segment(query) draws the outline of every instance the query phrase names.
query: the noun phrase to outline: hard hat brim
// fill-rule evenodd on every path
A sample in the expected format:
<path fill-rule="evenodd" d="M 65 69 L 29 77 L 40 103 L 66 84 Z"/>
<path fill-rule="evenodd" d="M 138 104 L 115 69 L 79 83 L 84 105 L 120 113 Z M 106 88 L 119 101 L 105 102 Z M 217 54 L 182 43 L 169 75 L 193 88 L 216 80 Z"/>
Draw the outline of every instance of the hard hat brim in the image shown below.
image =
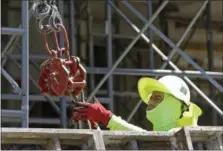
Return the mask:
<path fill-rule="evenodd" d="M 148 104 L 148 101 L 146 101 L 147 97 L 154 91 L 157 91 L 169 94 L 171 94 L 169 90 L 161 83 L 157 80 L 152 78 L 144 77 L 142 78 L 138 81 L 138 90 L 140 97 L 144 103 Z"/>

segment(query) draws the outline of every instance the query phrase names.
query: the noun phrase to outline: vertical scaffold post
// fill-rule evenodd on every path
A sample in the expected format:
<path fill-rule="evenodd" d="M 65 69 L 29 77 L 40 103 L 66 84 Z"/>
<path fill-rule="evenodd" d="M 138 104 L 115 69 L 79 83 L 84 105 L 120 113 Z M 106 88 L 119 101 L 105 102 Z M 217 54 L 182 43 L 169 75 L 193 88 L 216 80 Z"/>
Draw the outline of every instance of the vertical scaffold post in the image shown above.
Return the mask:
<path fill-rule="evenodd" d="M 211 8 L 211 2 L 212 1 L 208 0 L 208 3 L 206 9 L 206 30 L 207 44 L 206 42 L 207 50 L 208 66 L 208 70 L 211 71 L 213 71 L 214 67 L 213 59 L 214 57 L 213 40 L 212 27 Z M 215 91 L 214 90 L 212 84 L 209 84 L 209 96 L 212 100 L 213 99 Z M 215 111 L 214 110 L 213 108 L 212 113 L 213 111 L 212 115 L 213 117 L 212 119 L 212 123 L 213 125 L 217 125 L 217 115 Z"/>
<path fill-rule="evenodd" d="M 24 31 L 24 32 L 22 36 L 22 89 L 24 92 L 23 96 L 22 97 L 22 109 L 25 113 L 25 115 L 23 118 L 22 123 L 22 127 L 24 127 L 28 128 L 29 126 L 29 1 L 25 0 L 23 0 L 22 3 L 22 27 Z"/>
<path fill-rule="evenodd" d="M 154 60 L 154 51 L 152 46 L 153 40 L 153 33 L 151 29 L 149 27 L 148 32 L 148 36 L 151 41 L 149 45 L 149 68 L 152 69 L 155 67 Z M 148 18 L 150 19 L 152 15 L 152 11 L 153 13 L 152 8 L 153 10 L 152 4 L 152 0 L 147 0 L 148 10 Z"/>
<path fill-rule="evenodd" d="M 106 7 L 105 7 L 107 11 L 106 12 L 106 18 L 105 31 L 107 43 L 106 42 L 107 48 L 107 58 L 108 68 L 111 68 L 112 67 L 113 59 L 113 55 L 112 50 L 113 52 L 112 41 L 112 12 L 111 7 L 109 3 L 109 0 L 107 0 L 106 3 Z M 108 79 L 108 97 L 112 99 L 111 100 L 109 104 L 110 109 L 111 111 L 115 110 L 113 108 L 113 76 L 112 73 Z"/>
<path fill-rule="evenodd" d="M 66 106 L 67 102 L 67 97 L 63 96 L 61 97 L 60 98 L 60 123 L 62 128 L 66 128 L 67 126 L 67 120 L 66 111 L 67 113 L 66 109 L 67 110 Z M 64 19 L 64 2 L 65 1 L 62 0 L 58 1 L 58 3 L 60 14 L 63 21 Z M 59 43 L 61 47 L 64 47 L 64 44 L 62 33 L 59 33 Z"/>

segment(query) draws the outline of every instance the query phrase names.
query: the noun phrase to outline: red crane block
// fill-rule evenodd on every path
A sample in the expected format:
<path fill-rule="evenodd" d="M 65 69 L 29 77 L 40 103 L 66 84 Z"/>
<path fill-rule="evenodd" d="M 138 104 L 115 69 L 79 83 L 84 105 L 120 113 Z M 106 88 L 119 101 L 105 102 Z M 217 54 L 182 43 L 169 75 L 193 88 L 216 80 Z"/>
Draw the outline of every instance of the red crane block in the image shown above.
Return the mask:
<path fill-rule="evenodd" d="M 86 84 L 86 72 L 82 65 L 81 66 L 80 61 L 78 57 L 75 57 L 71 56 L 70 60 L 58 58 L 56 57 L 49 59 L 42 64 L 41 67 L 41 73 L 39 81 L 39 85 L 43 94 L 46 95 L 61 96 L 70 95 L 71 93 L 76 95 L 80 95 L 81 92 L 84 88 Z"/>
<path fill-rule="evenodd" d="M 48 54 L 51 58 L 42 63 L 41 68 L 41 72 L 39 80 L 39 85 L 43 95 L 61 96 L 70 95 L 80 95 L 81 92 L 84 88 L 86 84 L 86 71 L 80 63 L 80 59 L 79 58 L 74 56 L 70 56 L 69 51 L 69 43 L 67 33 L 65 27 L 61 24 L 57 24 L 58 28 L 62 30 L 63 37 L 65 44 L 65 48 L 60 48 L 59 45 L 57 37 L 57 33 L 54 31 L 52 36 L 54 45 L 56 46 L 56 50 L 52 49 L 50 49 L 47 41 L 46 34 L 47 34 L 45 30 L 42 31 L 41 34 L 43 41 L 44 47 Z M 65 53 L 66 57 L 67 58 L 62 58 L 63 53 Z"/>

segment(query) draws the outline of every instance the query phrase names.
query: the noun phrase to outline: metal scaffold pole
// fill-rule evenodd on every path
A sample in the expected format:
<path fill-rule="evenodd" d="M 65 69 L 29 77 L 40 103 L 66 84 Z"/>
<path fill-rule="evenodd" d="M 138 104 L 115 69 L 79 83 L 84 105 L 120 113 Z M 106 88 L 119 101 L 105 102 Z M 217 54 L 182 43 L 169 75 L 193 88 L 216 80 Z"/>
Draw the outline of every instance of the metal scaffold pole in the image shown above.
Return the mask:
<path fill-rule="evenodd" d="M 149 60 L 149 68 L 152 69 L 155 67 L 154 61 L 155 59 L 154 51 L 152 46 L 153 40 L 153 33 L 151 29 L 148 29 L 148 36 L 151 41 L 151 43 L 149 45 L 149 58 L 148 56 Z M 147 0 L 147 6 L 148 4 L 147 8 L 148 6 L 148 18 L 150 19 L 152 15 L 152 11 L 153 9 L 152 4 L 152 0 Z"/>
<path fill-rule="evenodd" d="M 185 70 L 181 71 L 162 69 L 143 69 L 133 68 L 129 69 L 125 68 L 116 68 L 112 74 L 117 75 L 130 75 L 135 76 L 139 75 L 146 76 L 157 76 L 155 75 L 162 76 L 167 74 L 171 74 L 176 75 L 181 77 L 185 75 L 186 76 L 192 78 L 206 79 L 207 78 L 198 71 L 194 70 Z M 106 74 L 109 70 L 109 68 L 99 67 L 89 67 L 85 66 L 86 69 L 89 74 Z M 221 72 L 206 71 L 206 74 L 216 79 L 222 79 L 222 77 L 223 73 Z M 34 55 L 30 55 L 30 60 L 32 64 L 35 64 L 34 60 L 45 59 L 48 57 Z M 20 60 L 21 56 L 20 55 L 16 55 L 12 54 L 14 55 L 7 55 L 16 60 Z M 174 52 L 172 52 L 167 56 L 169 56 Z M 168 64 L 166 60 L 164 64 Z"/>
<path fill-rule="evenodd" d="M 7 61 L 7 58 L 4 58 L 7 51 L 7 53 L 9 53 L 13 50 L 11 49 L 10 49 L 13 45 L 14 44 L 20 39 L 20 35 L 13 35 L 9 40 L 8 42 L 2 51 L 1 55 L 2 61 L 2 66 L 3 68 Z M 27 19 L 30 20 L 31 16 L 32 15 L 28 15 L 29 18 Z M 17 28 L 21 28 L 22 27 L 22 23 L 21 25 Z M 30 9 L 28 13 L 31 14 L 30 12 L 32 11 Z"/>
<path fill-rule="evenodd" d="M 61 127 L 66 128 L 67 126 L 67 117 L 66 113 L 67 108 L 66 104 L 67 106 L 67 97 L 63 96 L 61 97 L 60 98 L 60 121 Z M 61 0 L 59 1 L 58 2 L 58 6 L 60 7 L 58 7 L 62 20 L 64 20 L 64 2 L 65 1 Z M 57 36 L 59 36 L 59 42 L 61 47 L 64 47 L 63 35 L 61 33 Z"/>
<path fill-rule="evenodd" d="M 77 56 L 83 53 L 85 57 L 80 57 L 82 63 L 89 64 L 83 66 L 87 72 L 87 84 L 86 91 L 90 90 L 89 98 L 84 98 L 86 102 L 90 102 L 95 95 L 103 96 L 96 98 L 104 105 L 105 103 L 112 112 L 117 112 L 116 107 L 119 103 L 115 106 L 114 98 L 117 96 L 119 102 L 119 97 L 124 100 L 128 98 L 139 100 L 140 98 L 134 85 L 138 83 L 128 84 L 128 80 L 121 80 L 125 75 L 128 79 L 132 79 L 137 80 L 136 76 L 144 76 L 153 77 L 157 79 L 161 76 L 170 75 L 175 75 L 183 78 L 192 89 L 191 98 L 195 95 L 202 98 L 212 110 L 212 124 L 217 125 L 222 122 L 217 117 L 223 117 L 223 112 L 217 97 L 223 93 L 223 85 L 219 82 L 222 82 L 223 72 L 218 72 L 214 69 L 219 67 L 218 56 L 216 60 L 214 56 L 218 53 L 216 48 L 214 48 L 215 34 L 215 24 L 211 7 L 214 3 L 210 0 L 205 0 L 201 3 L 195 3 L 199 9 L 191 20 L 186 19 L 184 23 L 182 18 L 168 16 L 169 3 L 181 8 L 181 4 L 175 3 L 168 0 L 164 0 L 162 4 L 149 0 L 144 0 L 143 3 L 138 3 L 140 9 L 145 9 L 142 14 L 134 5 L 137 2 L 132 2 L 125 0 L 107 0 L 102 4 L 105 8 L 103 16 L 94 10 L 96 6 L 89 1 L 82 1 L 81 3 L 88 3 L 87 7 L 82 6 L 81 21 L 77 20 L 78 8 L 74 8 L 80 3 L 73 0 L 67 1 L 61 0 L 57 0 L 58 7 L 64 22 L 69 23 L 69 34 L 71 46 L 71 55 Z M 15 110 L 2 108 L 2 114 L 3 122 L 8 123 L 21 123 L 21 127 L 29 127 L 29 124 L 42 124 L 47 125 L 49 121 L 63 128 L 67 128 L 67 104 L 71 104 L 72 98 L 65 96 L 58 97 L 42 95 L 40 89 L 35 73 L 41 71 L 39 63 L 50 58 L 45 54 L 40 54 L 37 46 L 33 42 L 29 34 L 33 27 L 29 25 L 29 21 L 32 16 L 28 0 L 22 0 L 21 3 L 21 25 L 17 27 L 1 27 L 2 35 L 10 35 L 6 42 L 1 54 L 2 63 L 1 68 L 2 75 L 13 89 L 13 93 L 7 90 L 1 93 L 1 100 L 7 100 L 21 102 L 21 109 Z M 185 49 L 187 44 L 196 49 L 198 43 L 193 41 L 193 44 L 188 44 L 190 40 L 195 32 L 196 28 L 200 28 L 201 22 L 205 29 L 202 34 L 206 32 L 206 44 L 207 70 L 204 70 L 199 62 L 198 63 L 187 54 Z M 177 33 L 171 34 L 171 38 L 161 30 L 156 27 L 154 21 L 160 13 L 168 14 L 164 16 L 163 20 L 181 20 L 179 24 L 183 23 L 178 30 L 177 26 L 175 31 L 180 33 L 184 27 L 185 30 L 176 43 L 171 40 L 177 38 Z M 53 108 L 49 110 L 55 110 L 52 114 L 56 113 L 57 118 L 45 118 L 45 113 L 36 118 L 30 117 L 30 111 L 32 113 L 40 103 L 49 103 Z M 131 112 L 127 118 L 128 123 L 130 121 L 143 103 L 141 100 L 134 104 L 134 109 L 130 103 L 126 108 L 127 112 L 132 107 Z M 177 65 L 180 58 L 195 69 L 181 70 Z M 156 45 L 156 37 L 168 45 L 168 54 Z M 104 47 L 105 58 L 102 59 L 95 55 L 101 55 L 97 50 L 93 50 L 99 45 Z M 125 62 L 124 57 L 128 57 L 127 55 L 136 44 L 137 46 L 136 55 L 129 57 Z M 77 32 L 80 32 L 81 46 L 87 50 L 77 48 L 78 42 Z M 203 87 L 203 82 L 208 83 L 208 92 L 202 91 Z M 159 62 L 159 55 L 163 61 L 162 65 L 158 67 L 156 62 Z M 108 65 L 104 67 L 97 67 L 98 62 L 103 63 Z M 97 85 L 97 75 L 104 75 Z M 123 30 L 127 25 L 133 29 L 133 35 L 127 28 Z M 13 72 L 14 68 L 21 72 L 21 76 Z M 64 42 L 60 36 L 60 46 L 64 47 Z M 81 30 L 77 30 L 77 22 L 80 22 Z M 87 9 L 87 18 L 83 13 L 84 9 Z M 21 87 L 17 81 L 17 78 L 21 78 Z M 105 82 L 107 86 L 104 90 L 101 88 Z M 16 49 L 21 51 L 12 54 L 12 51 Z M 122 67 L 117 68 L 124 59 Z M 126 43 L 128 44 L 125 49 L 121 50 Z M 7 11 L 14 11 L 14 6 Z M 172 28 L 172 21 L 167 25 Z M 101 29 L 103 24 L 105 20 L 105 28 Z M 130 61 L 131 68 L 126 67 Z M 143 23 L 143 28 L 139 27 L 140 23 Z M 168 7 L 167 11 L 164 12 L 164 7 Z M 16 10 L 20 7 L 15 4 Z M 158 9 L 153 13 L 154 7 Z M 124 20 L 127 24 L 122 26 Z M 200 81 L 191 81 L 197 79 L 201 80 Z M 127 17 L 130 13 L 134 15 Z M 12 22 L 19 25 L 19 22 Z M 143 66 L 145 69 L 138 69 Z M 194 85 L 201 82 L 201 85 Z M 176 60 L 174 55 L 178 55 Z M 68 5 L 69 9 L 65 10 Z M 135 32 L 137 35 L 133 36 Z M 114 59 L 116 55 L 117 60 Z M 146 48 L 145 44 L 148 44 Z M 7 86 L 7 89 L 11 88 Z M 216 61 L 218 62 L 215 66 Z"/>
<path fill-rule="evenodd" d="M 209 99 L 194 83 L 186 77 L 185 76 L 185 80 L 201 95 L 216 111 L 221 115 L 223 115 L 223 114 L 222 110 Z M 181 44 L 191 28 L 196 21 L 203 12 L 205 9 L 207 5 L 207 1 L 205 1 L 201 8 L 196 15 L 192 21 L 189 25 L 183 36 L 181 38 L 177 44 L 178 47 Z M 162 69 L 166 67 L 167 65 L 167 61 L 175 70 L 179 71 L 179 70 L 170 60 L 173 56 L 177 49 L 174 46 L 175 50 L 174 48 L 171 53 L 167 58 L 154 44 L 153 46 L 157 53 L 166 61 L 164 64 L 163 63 Z M 134 11 L 137 16 L 145 22 L 146 22 L 147 19 L 144 17 L 126 1 L 122 1 L 122 3 L 126 4 L 127 7 Z M 127 18 L 124 14 L 113 5 L 112 5 L 114 9 L 120 13 L 125 19 L 133 28 L 137 33 L 139 33 L 139 29 Z M 139 102 L 128 117 L 128 121 L 130 120 L 135 113 L 142 102 L 143 101 L 139 101 Z M 144 35 L 143 34 L 143 39 L 148 43 L 150 43 L 150 40 Z M 158 31 L 155 26 L 151 25 L 150 28 L 154 30 Z M 162 34 L 161 32 L 158 33 Z"/>
<path fill-rule="evenodd" d="M 29 77 L 29 27 L 29 2 L 24 0 L 23 2 L 22 0 L 21 11 L 22 25 L 18 28 L 0 28 L 3 30 L 2 34 L 7 34 L 14 35 L 9 41 L 4 49 L 2 53 L 3 58 L 5 54 L 12 44 L 14 40 L 18 40 L 19 39 L 14 39 L 19 35 L 23 36 L 22 37 L 22 56 L 21 63 L 22 61 L 21 78 L 21 90 L 18 85 L 15 81 L 3 68 L 4 64 L 5 64 L 7 59 L 3 60 L 2 65 L 2 73 L 10 83 L 14 89 L 17 94 L 21 95 L 21 99 L 22 101 L 21 106 L 21 110 L 3 110 L 2 112 L 3 117 L 18 117 L 23 120 L 22 121 L 22 127 L 29 127 Z"/>
<path fill-rule="evenodd" d="M 106 13 L 106 18 L 105 31 L 106 37 L 107 53 L 107 60 L 108 68 L 111 68 L 112 67 L 113 59 L 113 55 L 112 51 L 113 53 L 112 37 L 113 33 L 112 32 L 112 13 L 111 6 L 109 4 L 109 0 L 106 0 L 106 4 L 105 9 L 107 10 Z M 111 111 L 114 111 L 113 90 L 113 75 L 109 75 L 111 76 L 108 79 L 108 97 L 111 98 L 111 102 L 110 100 L 109 105 Z"/>
<path fill-rule="evenodd" d="M 127 47 L 120 57 L 118 58 L 111 68 L 110 71 L 106 74 L 95 88 L 90 94 L 87 100 L 87 102 L 91 100 L 89 99 L 93 99 L 91 98 L 96 94 L 99 89 L 107 79 L 112 73 L 118 65 L 123 59 L 131 49 L 141 36 L 147 29 L 152 23 L 158 15 L 163 9 L 167 4 L 170 1 L 164 1 L 162 4 L 153 15 L 150 19 L 141 30 L 139 33 L 132 41 Z M 111 1 L 109 1 L 110 3 L 111 5 Z"/>
<path fill-rule="evenodd" d="M 29 1 L 25 0 L 23 0 L 22 3 L 22 24 L 24 32 L 22 38 L 22 88 L 24 92 L 22 99 L 22 109 L 25 113 L 25 115 L 23 118 L 22 123 L 22 127 L 29 127 Z"/>
<path fill-rule="evenodd" d="M 74 0 L 70 0 L 69 2 L 70 8 L 69 6 L 70 10 L 69 8 L 70 18 L 69 17 L 70 21 L 70 29 L 71 33 L 70 31 L 71 43 L 71 54 L 76 56 L 77 55 L 76 40 L 76 17 L 75 19 L 76 12 Z"/>
<path fill-rule="evenodd" d="M 182 50 L 176 45 L 167 37 L 160 31 L 154 26 L 149 27 L 151 28 L 153 32 L 154 32 L 160 37 L 167 43 L 178 53 L 189 63 L 204 75 L 205 75 L 205 76 L 219 91 L 223 92 L 223 87 L 211 77 L 207 75 L 203 69 L 196 63 Z M 201 8 L 200 8 L 198 13 L 199 13 L 200 16 L 201 14 L 201 12 L 206 8 L 208 1 L 206 0 L 203 4 Z M 138 31 L 136 26 L 134 26 L 133 28 L 137 33 L 140 31 Z M 148 39 L 149 40 L 143 39 L 148 43 L 151 41 Z M 123 2 L 127 3 L 127 1 L 126 2 L 125 0 L 121 2 L 125 3 Z M 144 23 L 147 19 L 143 19 Z M 190 26 L 189 30 L 191 28 Z M 142 37 L 144 38 L 146 37 L 143 37 L 144 35 Z"/>
<path fill-rule="evenodd" d="M 89 57 L 89 63 L 90 67 L 94 67 L 95 63 L 95 59 L 94 46 L 94 39 L 92 31 L 93 26 L 92 21 L 93 23 L 93 18 L 91 14 L 91 11 L 90 4 L 88 4 L 87 9 L 87 35 L 88 33 L 87 37 L 88 41 Z M 89 82 L 89 89 L 91 92 L 94 88 L 95 82 L 95 75 L 91 74 L 90 73 Z"/>
<path fill-rule="evenodd" d="M 206 26 L 206 30 L 207 44 L 206 42 L 207 47 L 207 51 L 208 65 L 208 70 L 213 71 L 214 69 L 214 60 L 213 62 L 214 55 L 213 42 L 212 25 L 211 8 L 211 2 L 212 1 L 208 0 L 208 3 L 206 9 L 206 20 L 205 24 Z M 212 85 L 210 83 L 209 85 L 209 97 L 213 99 L 216 97 L 214 97 L 215 95 L 215 90 L 214 90 Z M 213 111 L 212 115 L 213 113 L 212 123 L 213 125 L 217 125 L 217 115 L 215 111 L 213 109 L 212 113 Z"/>

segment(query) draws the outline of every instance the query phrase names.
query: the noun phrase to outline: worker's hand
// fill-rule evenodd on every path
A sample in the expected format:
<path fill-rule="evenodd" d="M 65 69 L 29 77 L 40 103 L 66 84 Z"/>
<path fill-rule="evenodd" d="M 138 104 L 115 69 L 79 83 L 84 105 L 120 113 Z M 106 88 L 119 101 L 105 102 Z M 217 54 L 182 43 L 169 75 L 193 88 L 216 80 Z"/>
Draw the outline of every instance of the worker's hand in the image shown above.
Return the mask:
<path fill-rule="evenodd" d="M 73 113 L 73 109 L 76 107 L 73 105 L 74 104 L 70 105 L 67 107 L 67 118 L 70 120 L 75 120 L 76 123 L 78 123 L 78 120 L 73 119 L 73 115 L 72 117 Z M 96 129 L 97 127 L 97 123 L 93 121 L 89 120 L 89 121 L 91 125 L 91 127 Z"/>
<path fill-rule="evenodd" d="M 98 123 L 99 122 L 104 123 L 102 124 L 107 125 L 112 115 L 111 111 L 110 111 L 106 109 L 96 100 L 94 104 L 83 102 L 75 102 L 76 107 L 74 107 L 73 111 L 72 118 L 77 121 L 82 120 L 88 120 L 93 121 Z"/>

